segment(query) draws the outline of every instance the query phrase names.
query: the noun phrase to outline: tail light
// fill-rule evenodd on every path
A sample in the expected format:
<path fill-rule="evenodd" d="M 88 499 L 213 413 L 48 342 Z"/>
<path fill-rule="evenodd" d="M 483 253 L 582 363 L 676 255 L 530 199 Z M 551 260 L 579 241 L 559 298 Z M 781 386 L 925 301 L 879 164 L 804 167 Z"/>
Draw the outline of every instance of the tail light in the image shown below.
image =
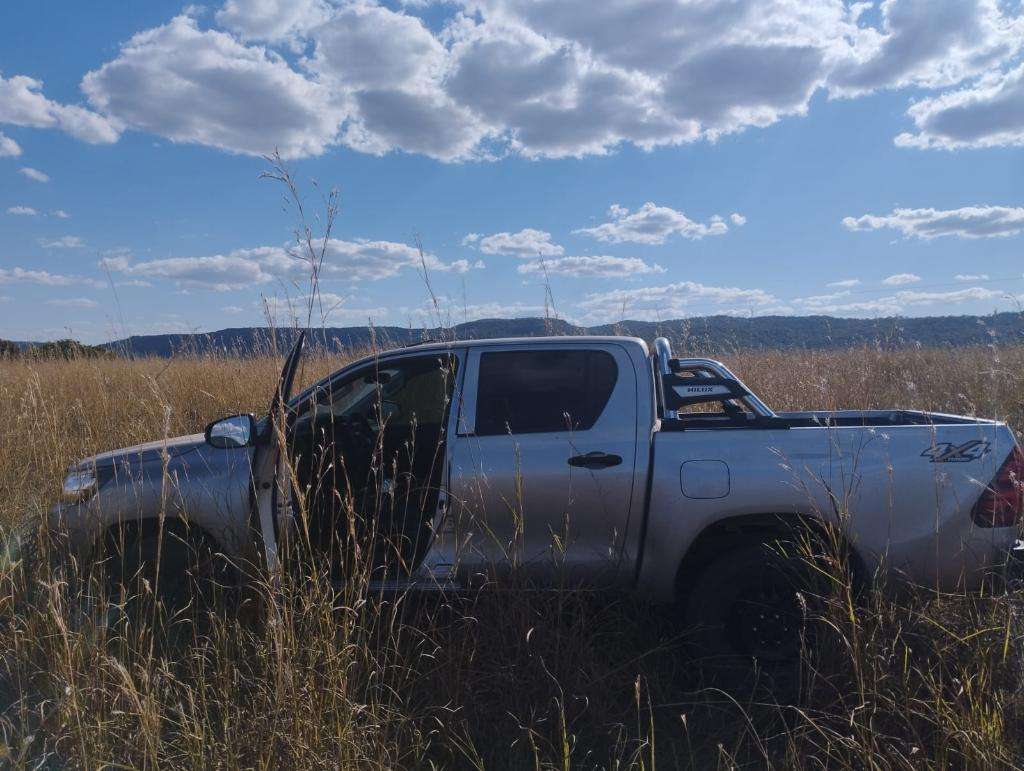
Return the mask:
<path fill-rule="evenodd" d="M 1024 514 L 1024 453 L 1019 446 L 1015 446 L 991 483 L 982 493 L 972 511 L 972 519 L 979 527 L 1007 527 L 1016 525 Z"/>

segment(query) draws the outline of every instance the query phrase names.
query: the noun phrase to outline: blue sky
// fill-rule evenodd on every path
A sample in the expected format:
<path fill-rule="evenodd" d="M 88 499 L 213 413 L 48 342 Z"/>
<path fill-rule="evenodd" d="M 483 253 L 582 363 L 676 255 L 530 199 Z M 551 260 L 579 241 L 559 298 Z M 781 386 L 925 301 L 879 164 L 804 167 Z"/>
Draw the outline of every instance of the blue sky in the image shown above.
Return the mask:
<path fill-rule="evenodd" d="M 258 177 L 269 166 L 260 154 L 279 148 L 300 185 L 307 212 L 321 209 L 312 181 L 340 190 L 340 212 L 327 249 L 321 285 L 330 324 L 428 325 L 434 321 L 414 244 L 419 237 L 444 320 L 543 314 L 546 272 L 558 315 L 586 324 L 715 314 L 946 315 L 1018 309 L 1024 301 L 1024 17 L 1019 2 L 889 0 L 884 3 L 616 0 L 594 6 L 589 0 L 371 3 L 318 0 L 230 0 L 199 7 L 173 3 L 4 3 L 0 14 L 0 338 L 102 340 L 131 335 L 263 324 L 267 310 L 283 324 L 308 290 L 293 237 L 297 214 L 278 183 Z"/>

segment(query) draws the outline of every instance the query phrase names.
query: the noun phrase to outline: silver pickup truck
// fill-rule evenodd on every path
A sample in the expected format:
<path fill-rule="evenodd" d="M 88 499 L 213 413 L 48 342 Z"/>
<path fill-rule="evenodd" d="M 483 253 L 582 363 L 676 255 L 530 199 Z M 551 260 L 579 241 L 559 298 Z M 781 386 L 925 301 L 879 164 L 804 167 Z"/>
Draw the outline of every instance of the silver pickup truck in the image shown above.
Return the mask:
<path fill-rule="evenodd" d="M 201 434 L 98 454 L 71 467 L 50 523 L 63 529 L 80 558 L 96 560 L 124 553 L 113 577 L 154 570 L 168 593 L 189 570 L 202 573 L 214 561 L 232 566 L 221 571 L 277 570 L 286 544 L 302 542 L 344 582 L 357 552 L 372 562 L 374 587 L 459 591 L 514 574 L 543 589 L 592 584 L 630 589 L 649 599 L 678 602 L 690 621 L 718 631 L 713 644 L 762 657 L 791 648 L 793 593 L 777 567 L 788 558 L 769 545 L 781 539 L 834 533 L 860 582 L 897 578 L 940 589 L 978 586 L 986 570 L 1005 561 L 1019 530 L 1024 457 L 1007 425 L 990 420 L 905 410 L 775 413 L 717 360 L 674 358 L 667 341 L 608 336 L 477 340 L 414 345 L 355 361 L 292 397 L 290 391 L 301 358 L 302 334 L 287 360 L 267 417 L 239 414 L 213 423 Z M 152 567 L 159 543 L 164 543 L 160 567 Z"/>

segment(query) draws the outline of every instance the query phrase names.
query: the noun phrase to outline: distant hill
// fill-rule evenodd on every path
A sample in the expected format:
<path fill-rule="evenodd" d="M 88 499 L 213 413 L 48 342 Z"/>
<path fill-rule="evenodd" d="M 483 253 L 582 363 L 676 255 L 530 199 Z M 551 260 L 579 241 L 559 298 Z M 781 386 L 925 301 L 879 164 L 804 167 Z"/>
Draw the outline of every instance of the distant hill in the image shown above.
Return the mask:
<path fill-rule="evenodd" d="M 317 329 L 313 332 L 313 342 L 330 350 L 364 350 L 374 344 L 386 348 L 434 339 L 472 339 L 553 334 L 620 334 L 638 336 L 649 341 L 660 335 L 668 337 L 678 351 L 714 353 L 746 349 L 830 349 L 868 345 L 887 348 L 914 346 L 934 347 L 1024 343 L 1024 313 L 1002 313 L 986 316 L 896 317 L 873 319 L 838 318 L 825 316 L 771 316 L 748 318 L 713 316 L 659 322 L 633 321 L 583 328 L 564 321 L 535 318 L 478 320 L 443 329 L 414 329 L 399 327 L 348 327 Z M 208 333 L 135 336 L 103 345 L 112 351 L 126 355 L 167 357 L 177 354 L 224 354 L 248 355 L 282 350 L 294 339 L 295 330 L 247 327 L 226 329 Z"/>

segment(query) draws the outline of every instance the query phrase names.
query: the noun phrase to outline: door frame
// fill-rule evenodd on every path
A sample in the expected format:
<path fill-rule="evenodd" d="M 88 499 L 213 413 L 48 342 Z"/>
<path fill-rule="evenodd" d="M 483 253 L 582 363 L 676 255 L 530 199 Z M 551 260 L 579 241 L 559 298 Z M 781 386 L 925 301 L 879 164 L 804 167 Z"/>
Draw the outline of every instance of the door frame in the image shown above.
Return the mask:
<path fill-rule="evenodd" d="M 302 329 L 285 359 L 275 391 L 271 401 L 263 431 L 257 438 L 252 460 L 253 501 L 252 506 L 253 523 L 263 547 L 260 551 L 264 568 L 271 574 L 276 573 L 280 565 L 278 550 L 279 527 L 277 518 L 281 505 L 281 497 L 279 493 L 281 460 L 280 437 L 285 429 L 280 424 L 280 420 L 287 420 L 291 392 L 303 352 L 307 330 Z"/>
<path fill-rule="evenodd" d="M 318 389 L 329 388 L 338 381 L 364 368 L 415 358 L 448 356 L 456 361 L 456 371 L 445 421 L 445 449 L 439 481 L 437 508 L 432 518 L 432 539 L 436 533 L 447 510 L 452 442 L 458 417 L 467 359 L 465 346 L 446 346 L 427 350 L 413 348 L 382 352 L 352 362 L 306 388 L 293 399 L 289 398 L 291 383 L 287 376 L 291 353 L 286 361 L 267 423 L 267 437 L 257 449 L 253 462 L 254 504 L 253 510 L 254 524 L 263 544 L 264 566 L 271 574 L 280 568 L 279 543 L 282 531 L 288 533 L 292 524 L 290 479 L 282 485 L 282 472 L 284 461 L 279 444 L 281 432 L 288 430 L 275 425 L 274 414 L 287 418 L 288 411 Z M 279 519 L 283 514 L 286 521 L 282 529 Z M 292 381 L 298 360 L 296 358 L 291 377 Z"/>

